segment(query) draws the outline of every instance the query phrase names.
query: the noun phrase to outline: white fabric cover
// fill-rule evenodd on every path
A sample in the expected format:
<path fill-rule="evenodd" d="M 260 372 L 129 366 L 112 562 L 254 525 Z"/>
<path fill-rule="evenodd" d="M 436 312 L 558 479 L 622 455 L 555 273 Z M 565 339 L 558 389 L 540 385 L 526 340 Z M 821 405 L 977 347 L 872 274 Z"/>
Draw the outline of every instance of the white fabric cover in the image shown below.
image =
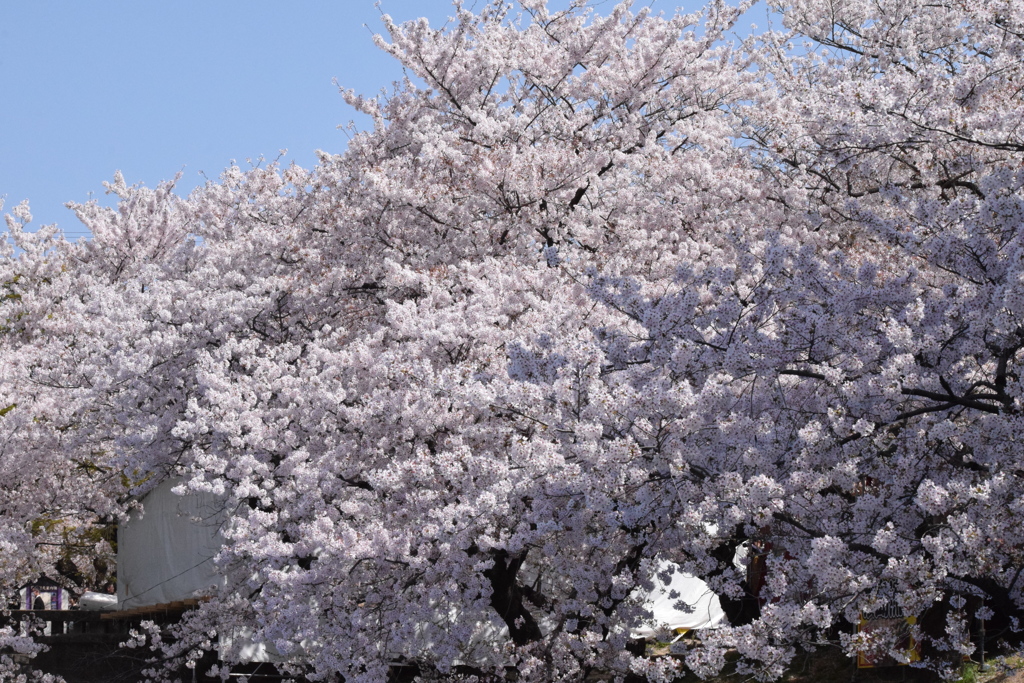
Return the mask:
<path fill-rule="evenodd" d="M 118 597 L 112 594 L 87 591 L 80 596 L 79 603 L 79 610 L 111 610 L 116 609 L 118 602 Z"/>
<path fill-rule="evenodd" d="M 119 609 L 128 609 L 183 600 L 212 594 L 224 579 L 216 573 L 212 559 L 218 551 L 222 542 L 218 532 L 225 519 L 223 499 L 212 494 L 192 492 L 185 496 L 177 496 L 171 491 L 181 481 L 168 479 L 141 499 L 142 512 L 132 512 L 128 523 L 118 528 L 117 593 Z"/>
<path fill-rule="evenodd" d="M 726 620 L 719 598 L 703 580 L 683 572 L 675 563 L 661 560 L 657 567 L 657 574 L 654 578 L 655 587 L 647 596 L 644 605 L 653 612 L 653 619 L 630 629 L 630 635 L 635 638 L 652 638 L 663 635 L 680 628 L 687 629 L 715 628 Z M 659 577 L 669 574 L 670 582 L 666 585 Z"/>

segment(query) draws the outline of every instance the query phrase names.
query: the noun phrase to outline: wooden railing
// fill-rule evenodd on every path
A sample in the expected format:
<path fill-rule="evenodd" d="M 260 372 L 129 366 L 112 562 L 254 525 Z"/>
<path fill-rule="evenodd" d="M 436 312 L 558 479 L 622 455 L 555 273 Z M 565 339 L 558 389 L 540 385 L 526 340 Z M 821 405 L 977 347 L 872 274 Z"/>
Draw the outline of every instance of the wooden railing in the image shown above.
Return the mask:
<path fill-rule="evenodd" d="M 49 644 L 61 642 L 110 642 L 124 640 L 126 631 L 123 625 L 103 618 L 110 612 L 87 610 L 12 610 L 0 613 L 0 626 L 12 625 L 21 630 L 22 622 L 26 622 L 23 627 L 27 632 L 28 622 L 38 620 L 44 623 L 44 634 L 34 638 L 38 642 Z"/>
<path fill-rule="evenodd" d="M 204 599 L 188 599 L 180 601 L 152 605 L 124 610 L 12 610 L 0 613 L 0 626 L 15 625 L 37 619 L 45 623 L 45 634 L 36 638 L 38 642 L 48 643 L 59 642 L 105 642 L 117 639 L 124 640 L 130 626 L 144 620 L 151 620 L 163 624 L 177 622 L 184 612 L 196 607 Z"/>

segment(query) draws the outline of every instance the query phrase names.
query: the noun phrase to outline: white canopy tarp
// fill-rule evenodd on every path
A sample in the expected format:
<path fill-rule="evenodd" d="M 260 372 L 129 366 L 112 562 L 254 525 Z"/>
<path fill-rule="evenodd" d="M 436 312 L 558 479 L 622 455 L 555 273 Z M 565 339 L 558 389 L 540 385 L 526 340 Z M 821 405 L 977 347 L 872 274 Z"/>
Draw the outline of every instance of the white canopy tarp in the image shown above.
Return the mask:
<path fill-rule="evenodd" d="M 169 479 L 141 498 L 142 512 L 132 512 L 128 523 L 118 528 L 117 593 L 119 609 L 128 609 L 178 601 L 210 594 L 225 581 L 215 570 L 213 558 L 219 550 L 222 542 L 219 531 L 226 518 L 223 499 L 212 494 L 196 492 L 183 496 L 176 495 L 171 491 L 181 481 Z"/>
<path fill-rule="evenodd" d="M 118 600 L 116 595 L 89 591 L 85 591 L 79 599 L 79 609 L 84 611 L 109 610 L 116 609 Z"/>
<path fill-rule="evenodd" d="M 679 629 L 691 630 L 717 627 L 727 621 L 718 597 L 703 580 L 682 571 L 678 565 L 667 561 L 658 562 L 654 588 L 647 596 L 643 604 L 654 613 L 652 619 L 629 630 L 633 638 L 654 638 Z M 661 578 L 669 578 L 667 585 Z"/>

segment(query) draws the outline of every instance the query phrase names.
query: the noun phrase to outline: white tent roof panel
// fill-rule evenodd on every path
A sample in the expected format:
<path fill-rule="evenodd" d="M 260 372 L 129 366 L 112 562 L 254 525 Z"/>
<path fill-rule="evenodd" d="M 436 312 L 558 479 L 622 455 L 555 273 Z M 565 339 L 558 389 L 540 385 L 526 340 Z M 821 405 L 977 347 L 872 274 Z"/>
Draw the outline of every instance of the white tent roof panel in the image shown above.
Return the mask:
<path fill-rule="evenodd" d="M 171 490 L 181 481 L 167 480 L 142 498 L 142 512 L 133 512 L 128 523 L 118 528 L 118 572 L 117 595 L 119 609 L 128 609 L 182 600 L 212 594 L 224 579 L 216 573 L 213 560 L 221 545 L 220 529 L 225 517 L 222 499 L 210 494 L 194 493 L 184 496 L 175 495 Z"/>

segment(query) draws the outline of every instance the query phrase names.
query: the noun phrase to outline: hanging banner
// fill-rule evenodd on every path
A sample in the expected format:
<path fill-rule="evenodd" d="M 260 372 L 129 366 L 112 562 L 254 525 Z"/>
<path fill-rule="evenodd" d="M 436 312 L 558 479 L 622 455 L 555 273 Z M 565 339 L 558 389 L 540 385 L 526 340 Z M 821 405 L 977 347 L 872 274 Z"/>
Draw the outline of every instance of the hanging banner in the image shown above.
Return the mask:
<path fill-rule="evenodd" d="M 921 660 L 920 645 L 912 636 L 912 626 L 916 624 L 916 617 L 905 617 L 898 606 L 892 605 L 868 615 L 861 615 L 857 630 L 878 643 L 877 648 L 858 652 L 857 668 L 869 668 L 906 665 Z M 907 661 L 900 661 L 889 654 L 891 650 L 905 652 Z"/>

